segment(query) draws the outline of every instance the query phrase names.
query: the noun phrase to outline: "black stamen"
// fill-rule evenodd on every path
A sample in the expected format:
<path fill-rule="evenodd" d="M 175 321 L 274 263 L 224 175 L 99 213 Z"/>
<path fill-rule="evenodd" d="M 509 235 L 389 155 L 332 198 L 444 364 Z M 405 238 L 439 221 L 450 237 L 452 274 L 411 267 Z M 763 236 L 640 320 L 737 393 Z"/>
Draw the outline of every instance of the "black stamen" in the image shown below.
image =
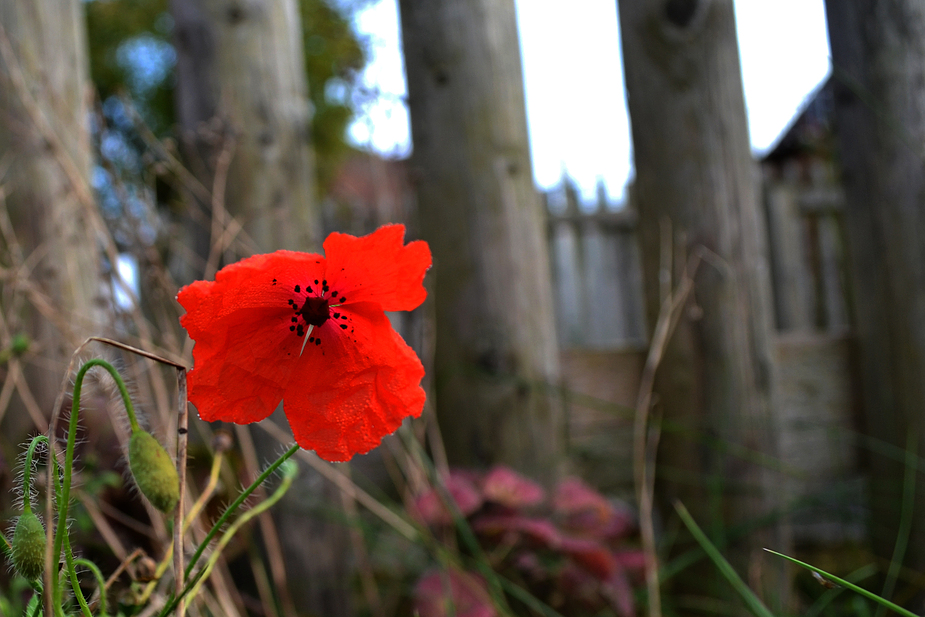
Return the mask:
<path fill-rule="evenodd" d="M 336 312 L 334 312 L 333 315 L 334 318 L 338 318 L 340 317 L 340 313 Z"/>
<path fill-rule="evenodd" d="M 300 285 L 295 285 L 294 291 L 297 293 L 301 292 L 300 291 Z"/>
<path fill-rule="evenodd" d="M 337 290 L 331 293 L 331 298 L 335 298 L 338 294 Z"/>
<path fill-rule="evenodd" d="M 314 284 L 317 284 L 315 285 L 319 284 L 319 282 L 316 278 L 316 280 L 314 280 Z"/>
<path fill-rule="evenodd" d="M 343 296 L 340 298 L 340 302 L 343 303 L 347 301 L 347 298 Z"/>
<path fill-rule="evenodd" d="M 340 327 L 345 330 L 349 327 L 348 326 L 347 324 L 340 324 Z"/>
<path fill-rule="evenodd" d="M 316 337 L 309 337 L 309 342 L 312 343 L 314 342 L 315 338 Z"/>
<path fill-rule="evenodd" d="M 310 286 L 306 286 L 307 292 L 309 293 L 313 293 L 313 291 L 311 287 Z"/>
<path fill-rule="evenodd" d="M 290 331 L 294 331 L 296 330 L 296 326 L 294 325 L 293 325 L 289 327 Z"/>
<path fill-rule="evenodd" d="M 329 318 L 329 307 L 327 299 L 314 296 L 309 296 L 302 307 L 298 311 L 306 323 L 315 326 L 322 326 Z"/>
<path fill-rule="evenodd" d="M 298 321 L 298 317 L 293 316 L 291 319 L 291 320 L 293 323 L 297 323 Z"/>
<path fill-rule="evenodd" d="M 297 335 L 300 337 L 304 335 L 304 329 L 302 324 L 299 324 L 297 327 Z"/>
<path fill-rule="evenodd" d="M 315 341 L 315 345 L 320 345 L 321 343 L 320 338 L 316 338 Z"/>

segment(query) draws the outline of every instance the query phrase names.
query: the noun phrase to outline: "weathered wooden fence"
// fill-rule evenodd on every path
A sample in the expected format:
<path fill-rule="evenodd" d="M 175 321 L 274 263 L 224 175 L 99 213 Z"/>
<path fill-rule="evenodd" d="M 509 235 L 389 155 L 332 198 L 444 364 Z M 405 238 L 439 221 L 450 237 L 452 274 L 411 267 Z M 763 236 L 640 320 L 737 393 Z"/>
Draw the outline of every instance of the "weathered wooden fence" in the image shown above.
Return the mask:
<path fill-rule="evenodd" d="M 547 194 L 546 200 L 549 213 L 549 234 L 551 265 L 556 282 L 555 291 L 559 339 L 562 346 L 602 349 L 639 348 L 645 345 L 646 338 L 640 260 L 636 237 L 636 213 L 627 207 L 616 209 L 606 202 L 604 191 L 598 191 L 597 201 L 589 206 L 580 204 L 575 189 L 567 182 L 558 194 Z"/>
<path fill-rule="evenodd" d="M 793 161 L 781 165 L 763 164 L 768 241 L 776 319 L 774 404 L 779 422 L 783 502 L 789 504 L 794 536 L 797 542 L 835 542 L 858 537 L 861 532 L 863 483 L 859 468 L 855 436 L 855 395 L 851 383 L 851 340 L 846 298 L 845 253 L 841 220 L 841 198 L 828 166 L 819 162 Z M 647 330 L 643 302 L 640 255 L 636 236 L 636 215 L 631 207 L 608 204 L 601 190 L 594 204 L 580 204 L 576 191 L 565 182 L 562 188 L 547 194 L 549 251 L 555 286 L 559 338 L 569 420 L 569 441 L 578 470 L 606 490 L 628 496 L 632 494 L 631 448 L 632 410 L 645 353 Z"/>

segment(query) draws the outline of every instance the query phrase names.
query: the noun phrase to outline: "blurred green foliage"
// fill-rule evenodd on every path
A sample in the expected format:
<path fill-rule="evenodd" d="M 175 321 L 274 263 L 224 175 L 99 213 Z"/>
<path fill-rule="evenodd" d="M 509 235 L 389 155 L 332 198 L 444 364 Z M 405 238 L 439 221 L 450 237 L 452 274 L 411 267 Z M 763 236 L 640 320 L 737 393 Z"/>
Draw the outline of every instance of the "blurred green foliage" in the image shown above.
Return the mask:
<path fill-rule="evenodd" d="M 353 149 L 345 142 L 345 132 L 354 115 L 354 110 L 348 106 L 346 100 L 338 100 L 329 96 L 328 88 L 336 83 L 341 84 L 349 89 L 351 78 L 365 66 L 368 60 L 366 50 L 351 28 L 350 14 L 356 12 L 363 4 L 353 4 L 345 16 L 322 0 L 299 0 L 303 30 L 303 45 L 310 97 L 314 110 L 312 126 L 319 186 L 323 190 L 331 182 L 339 164 Z"/>
<path fill-rule="evenodd" d="M 175 56 L 171 41 L 172 21 L 168 8 L 168 0 L 93 0 L 85 3 L 87 17 L 91 75 L 102 102 L 115 95 L 127 96 L 156 135 L 163 137 L 170 135 L 175 119 L 173 91 Z M 355 116 L 349 101 L 349 93 L 358 73 L 367 63 L 367 53 L 362 41 L 358 39 L 351 25 L 353 15 L 368 3 L 364 2 L 345 2 L 335 8 L 323 0 L 299 0 L 303 31 L 303 43 L 310 100 L 313 106 L 313 139 L 316 155 L 319 191 L 324 192 L 340 163 L 352 149 L 345 140 L 346 128 Z M 330 96 L 332 91 L 340 92 L 341 96 Z"/>

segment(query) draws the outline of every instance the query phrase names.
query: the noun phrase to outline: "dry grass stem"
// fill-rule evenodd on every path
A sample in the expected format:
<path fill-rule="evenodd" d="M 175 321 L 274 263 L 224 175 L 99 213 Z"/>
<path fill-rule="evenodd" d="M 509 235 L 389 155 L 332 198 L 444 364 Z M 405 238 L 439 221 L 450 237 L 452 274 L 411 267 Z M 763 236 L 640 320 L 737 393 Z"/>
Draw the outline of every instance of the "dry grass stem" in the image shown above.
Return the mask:
<path fill-rule="evenodd" d="M 341 490 L 349 495 L 392 528 L 411 541 L 417 540 L 419 536 L 417 529 L 398 514 L 392 511 L 354 483 L 351 479 L 332 465 L 322 460 L 313 453 L 301 449 L 296 455 Z M 291 436 L 270 421 L 265 421 L 257 425 L 284 445 L 292 442 Z"/>
<path fill-rule="evenodd" d="M 276 527 L 270 511 L 259 514 L 258 519 L 270 567 L 271 574 L 279 596 L 281 606 L 285 617 L 297 617 L 296 610 L 288 586 L 285 562 Z M 256 451 L 249 427 L 236 424 L 235 430 L 244 460 L 248 484 L 254 481 L 260 473 Z M 255 491 L 255 495 L 262 501 L 268 497 L 264 487 L 260 486 Z M 271 616 L 276 614 L 275 607 L 272 603 L 264 608 Z"/>
<path fill-rule="evenodd" d="M 659 567 L 653 520 L 654 465 L 660 432 L 657 426 L 651 427 L 649 420 L 655 375 L 668 343 L 694 285 L 694 276 L 701 260 L 700 251 L 695 252 L 688 261 L 677 287 L 673 289 L 671 271 L 672 258 L 670 225 L 662 224 L 661 265 L 659 274 L 661 305 L 642 375 L 637 400 L 633 436 L 633 456 L 634 478 L 639 506 L 640 530 L 645 560 L 645 574 L 648 598 L 648 617 L 662 617 L 659 583 Z"/>
<path fill-rule="evenodd" d="M 178 396 L 177 407 L 177 440 L 176 463 L 179 481 L 179 497 L 174 514 L 173 535 L 173 561 L 175 581 L 175 595 L 179 596 L 184 586 L 184 555 L 183 546 L 185 499 L 187 490 L 186 481 L 188 434 L 188 414 L 186 369 L 182 367 L 176 367 L 177 373 Z M 176 616 L 184 617 L 186 609 L 185 599 L 181 599 L 176 610 Z"/>
<path fill-rule="evenodd" d="M 362 591 L 368 607 L 373 617 L 386 617 L 378 588 L 361 528 L 356 499 L 342 490 L 340 493 L 343 507 L 347 518 L 350 538 L 356 560 Z M 346 467 L 349 473 L 351 468 L 349 463 Z"/>

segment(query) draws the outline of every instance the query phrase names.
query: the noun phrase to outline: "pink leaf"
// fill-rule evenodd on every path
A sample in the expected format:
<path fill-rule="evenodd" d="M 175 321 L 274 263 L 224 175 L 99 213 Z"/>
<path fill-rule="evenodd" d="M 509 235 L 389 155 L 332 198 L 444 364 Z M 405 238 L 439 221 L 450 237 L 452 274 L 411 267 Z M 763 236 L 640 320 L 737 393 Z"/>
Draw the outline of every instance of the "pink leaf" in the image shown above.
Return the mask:
<path fill-rule="evenodd" d="M 453 518 L 444 500 L 447 492 L 452 499 L 463 516 L 468 516 L 480 508 L 483 502 L 482 496 L 469 479 L 463 474 L 451 472 L 445 483 L 446 493 L 432 488 L 421 495 L 415 500 L 411 508 L 413 515 L 423 523 L 431 525 L 447 525 L 452 524 Z"/>
<path fill-rule="evenodd" d="M 601 593 L 618 613 L 622 617 L 633 617 L 635 611 L 633 591 L 625 574 L 621 569 L 617 568 L 612 575 L 601 587 Z"/>
<path fill-rule="evenodd" d="M 414 587 L 413 598 L 415 613 L 422 617 L 445 617 L 454 613 L 458 617 L 496 617 L 497 613 L 492 602 L 485 583 L 479 576 L 456 570 L 436 570 L 425 574 Z"/>
<path fill-rule="evenodd" d="M 547 548 L 558 548 L 560 541 L 560 534 L 554 525 L 548 520 L 516 515 L 484 515 L 477 518 L 473 523 L 473 529 L 480 534 L 493 536 L 516 534 Z"/>
<path fill-rule="evenodd" d="M 625 536 L 635 528 L 635 520 L 629 507 L 617 507 L 599 493 L 577 478 L 569 477 L 558 484 L 553 499 L 554 510 L 563 518 L 563 526 L 577 533 L 603 538 L 619 538 Z"/>
<path fill-rule="evenodd" d="M 496 466 L 486 475 L 483 481 L 483 492 L 487 501 L 494 502 L 510 508 L 516 509 L 538 505 L 545 497 L 545 492 L 540 485 L 504 466 Z"/>

